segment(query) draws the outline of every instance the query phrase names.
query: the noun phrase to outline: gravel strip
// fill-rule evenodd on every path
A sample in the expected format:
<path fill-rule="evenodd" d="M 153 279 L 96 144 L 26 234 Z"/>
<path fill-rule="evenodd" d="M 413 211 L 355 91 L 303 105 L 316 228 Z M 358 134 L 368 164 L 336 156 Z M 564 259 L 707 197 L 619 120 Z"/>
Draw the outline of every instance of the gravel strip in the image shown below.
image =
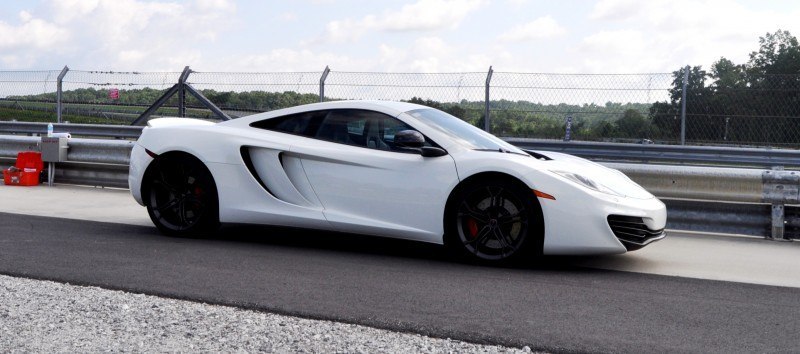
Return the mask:
<path fill-rule="evenodd" d="M 531 352 L 527 347 L 521 349 L 504 347 L 479 345 L 448 339 L 437 339 L 419 335 L 394 332 L 362 326 L 327 321 L 311 320 L 221 306 L 74 285 L 12 277 L 0 275 L 0 352 L 97 352 L 101 351 L 150 352 L 198 351 L 209 352 L 246 352 L 407 353 L 520 353 Z"/>

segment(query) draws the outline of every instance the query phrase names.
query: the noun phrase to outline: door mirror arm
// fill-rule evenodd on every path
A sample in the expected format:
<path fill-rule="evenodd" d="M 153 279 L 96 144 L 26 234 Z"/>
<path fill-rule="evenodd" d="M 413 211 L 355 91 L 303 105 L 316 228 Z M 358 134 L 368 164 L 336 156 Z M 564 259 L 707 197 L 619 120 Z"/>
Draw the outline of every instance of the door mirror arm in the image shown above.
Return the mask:
<path fill-rule="evenodd" d="M 448 154 L 445 150 L 437 147 L 427 146 L 420 148 L 420 154 L 424 157 L 439 157 L 444 156 Z"/>

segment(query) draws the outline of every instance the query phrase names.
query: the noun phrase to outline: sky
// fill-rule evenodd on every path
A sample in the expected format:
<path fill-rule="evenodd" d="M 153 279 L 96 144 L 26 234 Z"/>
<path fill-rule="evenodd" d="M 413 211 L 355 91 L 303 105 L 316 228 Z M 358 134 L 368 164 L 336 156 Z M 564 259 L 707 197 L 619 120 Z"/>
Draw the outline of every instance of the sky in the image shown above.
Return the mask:
<path fill-rule="evenodd" d="M 759 37 L 782 28 L 800 36 L 800 0 L 571 0 L 553 1 L 531 0 L 413 0 L 409 1 L 307 0 L 284 1 L 178 0 L 3 0 L 0 4 L 0 70 L 57 70 L 66 65 L 75 70 L 144 71 L 180 71 L 187 65 L 197 71 L 242 72 L 321 72 L 326 65 L 336 71 L 414 72 L 486 72 L 491 65 L 495 71 L 558 73 L 648 73 L 671 72 L 685 65 L 702 65 L 705 69 L 722 56 L 742 64 L 758 46 Z"/>

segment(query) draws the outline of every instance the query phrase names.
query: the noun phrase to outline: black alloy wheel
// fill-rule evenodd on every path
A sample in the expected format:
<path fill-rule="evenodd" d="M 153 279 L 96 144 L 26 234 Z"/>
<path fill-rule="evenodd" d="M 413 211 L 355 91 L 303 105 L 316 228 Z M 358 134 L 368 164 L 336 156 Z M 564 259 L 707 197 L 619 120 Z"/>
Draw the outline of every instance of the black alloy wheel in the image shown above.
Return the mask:
<path fill-rule="evenodd" d="M 459 246 L 463 254 L 480 261 L 502 262 L 516 258 L 527 252 L 530 244 L 529 238 L 536 238 L 541 225 L 540 211 L 532 191 L 526 188 L 521 188 L 518 184 L 501 180 L 492 182 L 475 183 L 463 189 L 457 197 L 453 206 L 454 211 L 450 218 L 451 241 Z"/>
<path fill-rule="evenodd" d="M 148 172 L 146 179 L 148 186 L 146 193 L 147 208 L 150 218 L 162 233 L 177 236 L 198 236 L 215 232 L 219 225 L 217 190 L 212 176 L 203 163 L 191 156 L 182 154 L 157 158 Z"/>

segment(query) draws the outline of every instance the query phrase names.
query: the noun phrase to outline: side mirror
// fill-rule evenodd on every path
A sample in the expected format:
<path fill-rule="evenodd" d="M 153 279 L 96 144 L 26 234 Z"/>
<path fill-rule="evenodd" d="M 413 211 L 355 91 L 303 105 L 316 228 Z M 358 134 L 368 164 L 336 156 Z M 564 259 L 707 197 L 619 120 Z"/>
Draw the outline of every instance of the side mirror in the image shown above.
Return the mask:
<path fill-rule="evenodd" d="M 417 131 L 413 130 L 402 130 L 404 131 L 397 132 L 394 137 L 394 142 L 398 147 L 407 148 L 420 148 L 424 147 L 425 139 L 423 135 Z"/>

